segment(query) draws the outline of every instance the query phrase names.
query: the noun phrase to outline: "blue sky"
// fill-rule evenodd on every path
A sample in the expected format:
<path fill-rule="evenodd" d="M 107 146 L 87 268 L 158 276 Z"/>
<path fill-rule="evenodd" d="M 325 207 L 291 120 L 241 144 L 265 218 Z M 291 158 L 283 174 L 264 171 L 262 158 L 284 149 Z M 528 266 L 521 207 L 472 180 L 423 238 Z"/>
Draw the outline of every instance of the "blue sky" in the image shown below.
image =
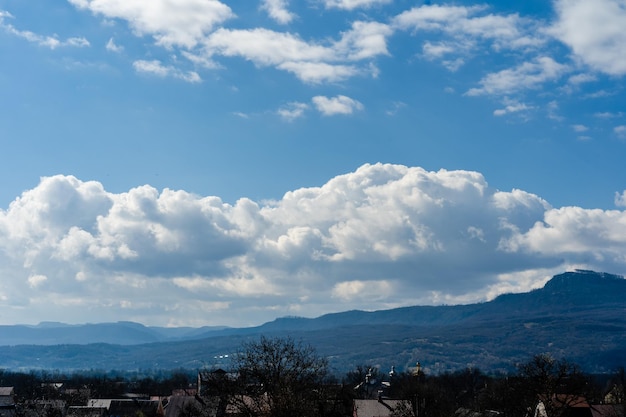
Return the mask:
<path fill-rule="evenodd" d="M 70 0 L 57 2 L 0 0 L 0 258 L 4 285 L 0 289 L 0 323 L 132 321 L 158 325 L 255 325 L 283 315 L 311 316 L 354 308 L 379 309 L 406 305 L 473 302 L 540 286 L 552 275 L 575 267 L 626 273 L 626 176 L 622 167 L 626 149 L 625 51 L 626 3 L 622 0 L 586 0 L 458 2 L 391 0 L 177 0 Z"/>

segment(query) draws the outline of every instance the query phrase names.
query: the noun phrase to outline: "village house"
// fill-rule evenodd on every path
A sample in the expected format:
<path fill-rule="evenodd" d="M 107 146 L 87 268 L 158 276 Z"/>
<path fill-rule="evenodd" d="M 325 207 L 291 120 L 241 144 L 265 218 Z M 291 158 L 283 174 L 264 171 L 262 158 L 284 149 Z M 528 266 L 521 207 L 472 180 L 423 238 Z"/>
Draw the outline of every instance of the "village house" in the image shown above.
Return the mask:
<path fill-rule="evenodd" d="M 16 413 L 15 393 L 13 387 L 0 387 L 0 417 L 15 417 Z"/>
<path fill-rule="evenodd" d="M 355 399 L 353 407 L 353 417 L 390 417 L 394 411 L 407 410 L 411 410 L 412 408 L 410 401 L 404 400 L 395 400 L 379 398 L 380 399 Z"/>

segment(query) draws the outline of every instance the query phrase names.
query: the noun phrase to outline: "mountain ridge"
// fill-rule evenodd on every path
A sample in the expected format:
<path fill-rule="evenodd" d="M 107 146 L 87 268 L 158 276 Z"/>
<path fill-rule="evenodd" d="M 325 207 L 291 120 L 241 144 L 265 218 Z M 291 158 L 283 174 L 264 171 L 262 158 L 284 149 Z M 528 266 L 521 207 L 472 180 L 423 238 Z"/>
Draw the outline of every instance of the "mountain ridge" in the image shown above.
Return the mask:
<path fill-rule="evenodd" d="M 316 318 L 283 317 L 256 327 L 244 328 L 182 328 L 175 332 L 162 328 L 151 328 L 132 322 L 114 324 L 86 325 L 89 330 L 99 329 L 101 337 L 111 334 L 117 325 L 123 330 L 113 336 L 118 338 L 132 334 L 143 342 L 135 343 L 106 343 L 96 340 L 81 344 L 62 342 L 52 345 L 25 344 L 6 346 L 8 326 L 0 329 L 0 368 L 23 368 L 33 364 L 31 357 L 40 358 L 37 367 L 53 369 L 91 369 L 103 367 L 110 369 L 199 368 L 205 366 L 228 366 L 219 359 L 236 352 L 245 341 L 263 334 L 269 336 L 290 336 L 310 344 L 329 359 L 333 368 L 340 372 L 365 364 L 394 364 L 400 370 L 420 360 L 431 372 L 442 372 L 472 366 L 505 371 L 536 353 L 550 353 L 558 357 L 566 356 L 595 371 L 606 371 L 612 367 L 623 366 L 626 359 L 626 280 L 620 275 L 577 270 L 556 275 L 541 288 L 525 293 L 505 294 L 483 303 L 452 306 L 417 306 L 369 312 L 358 310 L 327 314 Z M 59 326 L 44 324 L 38 330 L 47 332 L 81 330 L 82 326 Z"/>

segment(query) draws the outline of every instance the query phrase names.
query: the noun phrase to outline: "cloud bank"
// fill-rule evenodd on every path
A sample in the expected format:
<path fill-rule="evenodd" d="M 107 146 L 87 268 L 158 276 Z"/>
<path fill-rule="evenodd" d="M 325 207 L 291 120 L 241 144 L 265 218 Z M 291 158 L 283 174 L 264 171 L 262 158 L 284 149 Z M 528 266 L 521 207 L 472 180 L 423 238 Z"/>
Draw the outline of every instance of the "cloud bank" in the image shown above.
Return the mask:
<path fill-rule="evenodd" d="M 576 267 L 623 273 L 626 269 L 626 213 L 621 210 L 591 210 L 574 207 L 554 208 L 538 196 L 519 190 L 503 191 L 492 189 L 480 173 L 465 171 L 427 171 L 418 167 L 374 163 L 331 179 L 320 187 L 291 190 L 279 200 L 260 203 L 244 198 L 230 205 L 215 196 L 203 197 L 180 190 L 159 190 L 147 185 L 118 194 L 107 192 L 100 183 L 67 176 L 46 177 L 34 188 L 26 191 L 0 213 L 0 262 L 4 285 L 0 289 L 0 322 L 7 323 L 53 320 L 72 322 L 131 320 L 160 325 L 254 325 L 284 315 L 314 316 L 349 309 L 381 309 L 407 305 L 472 302 L 489 299 L 504 292 L 525 291 L 541 285 L 553 274 Z M 623 206 L 623 194 L 618 191 L 615 205 Z"/>

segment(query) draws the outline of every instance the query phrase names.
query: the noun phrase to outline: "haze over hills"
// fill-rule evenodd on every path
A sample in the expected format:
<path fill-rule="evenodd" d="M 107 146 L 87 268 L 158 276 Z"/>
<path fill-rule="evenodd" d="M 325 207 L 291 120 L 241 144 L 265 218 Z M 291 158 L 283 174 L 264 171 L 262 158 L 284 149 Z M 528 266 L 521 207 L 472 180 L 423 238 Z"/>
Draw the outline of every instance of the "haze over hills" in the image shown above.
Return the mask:
<path fill-rule="evenodd" d="M 37 368 L 66 370 L 70 369 L 135 370 L 186 368 L 192 369 L 210 366 L 228 367 L 225 357 L 236 352 L 244 341 L 262 334 L 270 336 L 290 336 L 313 346 L 330 360 L 332 367 L 339 375 L 359 365 L 379 365 L 385 369 L 394 364 L 398 370 L 407 369 L 419 360 L 430 373 L 474 367 L 487 371 L 508 371 L 538 353 L 548 353 L 574 361 L 590 372 L 610 372 L 626 363 L 626 280 L 618 275 L 578 270 L 554 276 L 543 288 L 526 293 L 503 295 L 489 302 L 456 306 L 419 306 L 372 312 L 352 311 L 326 315 L 312 319 L 292 317 L 278 319 L 258 327 L 244 328 L 158 328 L 127 322 L 77 325 L 73 326 L 56 323 L 43 323 L 37 326 L 0 326 L 0 368 L 18 369 Z"/>
<path fill-rule="evenodd" d="M 130 322 L 104 323 L 72 325 L 53 322 L 43 322 L 35 326 L 23 325 L 0 325 L 0 345 L 22 345 L 26 344 L 39 345 L 77 344 L 103 343 L 125 345 L 192 339 L 205 336 L 213 331 L 222 330 L 227 327 L 203 327 L 199 328 L 185 327 L 172 328 L 164 327 L 148 327 L 138 323 Z"/>

